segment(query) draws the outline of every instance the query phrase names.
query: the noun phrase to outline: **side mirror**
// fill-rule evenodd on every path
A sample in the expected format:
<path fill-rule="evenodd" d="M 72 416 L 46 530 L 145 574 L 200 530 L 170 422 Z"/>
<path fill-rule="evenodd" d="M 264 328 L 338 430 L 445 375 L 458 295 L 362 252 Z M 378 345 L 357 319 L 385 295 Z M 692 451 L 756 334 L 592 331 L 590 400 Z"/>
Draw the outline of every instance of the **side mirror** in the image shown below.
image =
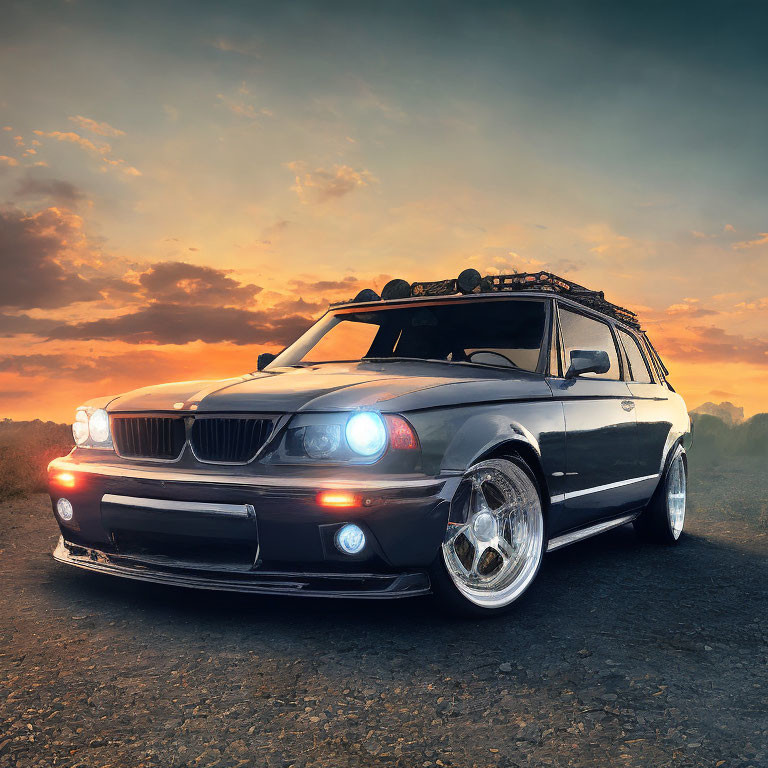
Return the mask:
<path fill-rule="evenodd" d="M 261 371 L 272 362 L 276 359 L 276 355 L 269 353 L 262 353 L 258 355 L 257 362 L 257 370 Z"/>
<path fill-rule="evenodd" d="M 607 352 L 600 350 L 572 350 L 570 354 L 571 362 L 565 376 L 568 380 L 583 374 L 593 372 L 598 374 L 607 373 L 610 369 L 610 360 Z"/>

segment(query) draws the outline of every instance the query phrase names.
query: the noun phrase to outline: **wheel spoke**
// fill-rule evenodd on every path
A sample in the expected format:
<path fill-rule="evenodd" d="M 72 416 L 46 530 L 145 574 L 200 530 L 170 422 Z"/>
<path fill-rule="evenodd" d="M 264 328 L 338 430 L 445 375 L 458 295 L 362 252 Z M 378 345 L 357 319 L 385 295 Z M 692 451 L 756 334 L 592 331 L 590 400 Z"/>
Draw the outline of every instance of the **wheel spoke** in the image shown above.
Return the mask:
<path fill-rule="evenodd" d="M 502 557 L 505 563 L 513 561 L 517 558 L 517 553 L 511 544 L 504 538 L 499 536 L 494 544 L 494 547 Z"/>

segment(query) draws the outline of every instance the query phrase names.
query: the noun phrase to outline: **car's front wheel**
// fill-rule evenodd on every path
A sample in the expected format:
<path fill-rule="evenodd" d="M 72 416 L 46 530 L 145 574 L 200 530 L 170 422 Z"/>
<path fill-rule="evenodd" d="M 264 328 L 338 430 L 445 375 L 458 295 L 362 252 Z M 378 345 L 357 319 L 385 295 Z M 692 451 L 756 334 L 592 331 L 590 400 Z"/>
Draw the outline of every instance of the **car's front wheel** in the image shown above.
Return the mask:
<path fill-rule="evenodd" d="M 486 616 L 504 612 L 522 595 L 534 579 L 539 569 L 545 548 L 545 528 L 540 494 L 534 475 L 523 461 L 518 459 L 492 459 L 475 464 L 464 475 L 452 502 L 449 521 L 441 550 L 432 569 L 433 588 L 437 596 L 452 610 L 470 616 Z"/>

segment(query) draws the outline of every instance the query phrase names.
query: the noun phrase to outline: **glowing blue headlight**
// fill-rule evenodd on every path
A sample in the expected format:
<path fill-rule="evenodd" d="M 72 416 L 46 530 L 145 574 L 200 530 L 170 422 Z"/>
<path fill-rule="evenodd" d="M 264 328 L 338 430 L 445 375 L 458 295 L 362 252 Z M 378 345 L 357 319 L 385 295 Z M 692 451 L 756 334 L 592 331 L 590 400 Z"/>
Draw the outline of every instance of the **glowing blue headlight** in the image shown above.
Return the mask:
<path fill-rule="evenodd" d="M 364 533 L 361 528 L 354 524 L 350 524 L 343 525 L 336 533 L 335 540 L 337 547 L 346 554 L 354 555 L 360 553 L 366 545 L 366 538 Z"/>
<path fill-rule="evenodd" d="M 386 447 L 387 435 L 383 419 L 378 413 L 365 411 L 355 414 L 347 422 L 345 432 L 347 443 L 353 451 L 363 456 L 372 456 L 378 454 Z"/>

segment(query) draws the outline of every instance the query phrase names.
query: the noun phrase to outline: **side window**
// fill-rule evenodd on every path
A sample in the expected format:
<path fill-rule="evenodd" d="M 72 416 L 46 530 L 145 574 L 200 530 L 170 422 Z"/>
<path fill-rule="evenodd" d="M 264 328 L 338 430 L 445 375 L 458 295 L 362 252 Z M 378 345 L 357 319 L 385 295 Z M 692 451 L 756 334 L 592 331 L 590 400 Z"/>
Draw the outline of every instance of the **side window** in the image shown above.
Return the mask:
<path fill-rule="evenodd" d="M 652 383 L 652 378 L 648 366 L 637 341 L 631 335 L 620 329 L 618 331 L 621 342 L 628 358 L 630 370 L 630 376 L 633 381 L 641 383 Z"/>
<path fill-rule="evenodd" d="M 550 352 L 549 371 L 551 376 L 555 377 L 562 376 L 563 374 L 559 366 L 559 330 L 557 322 L 557 313 L 554 313 L 552 328 L 552 337 L 550 341 Z"/>
<path fill-rule="evenodd" d="M 616 346 L 610 327 L 605 323 L 568 310 L 561 307 L 559 311 L 560 325 L 564 348 L 564 356 L 563 365 L 566 370 L 570 364 L 572 350 L 599 350 L 604 351 L 609 355 L 610 367 L 608 371 L 602 374 L 592 373 L 582 374 L 586 377 L 610 379 L 616 380 L 620 379 L 620 371 Z"/>
<path fill-rule="evenodd" d="M 663 384 L 669 386 L 666 380 L 666 370 L 663 363 L 657 353 L 646 334 L 644 334 L 645 347 L 648 354 L 657 373 L 659 381 Z"/>

